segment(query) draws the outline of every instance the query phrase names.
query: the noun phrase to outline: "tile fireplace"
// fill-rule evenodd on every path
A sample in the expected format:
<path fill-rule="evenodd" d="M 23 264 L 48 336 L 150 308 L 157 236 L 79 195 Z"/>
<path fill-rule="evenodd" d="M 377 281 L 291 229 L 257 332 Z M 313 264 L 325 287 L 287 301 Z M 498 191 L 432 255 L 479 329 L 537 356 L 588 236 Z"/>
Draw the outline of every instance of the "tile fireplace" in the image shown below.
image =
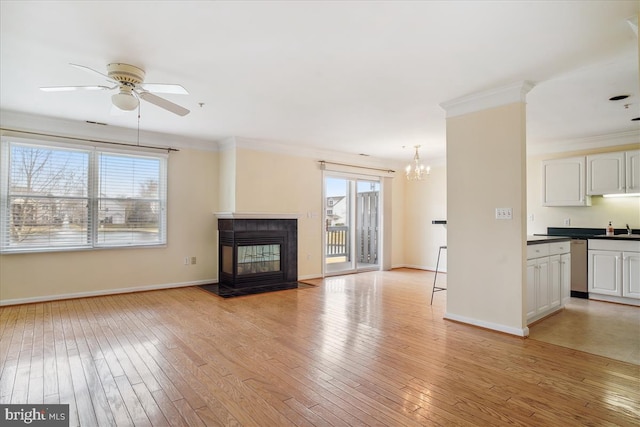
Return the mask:
<path fill-rule="evenodd" d="M 257 291 L 297 288 L 297 219 L 247 218 L 218 218 L 219 248 L 219 287 L 238 292 L 251 293 Z"/>

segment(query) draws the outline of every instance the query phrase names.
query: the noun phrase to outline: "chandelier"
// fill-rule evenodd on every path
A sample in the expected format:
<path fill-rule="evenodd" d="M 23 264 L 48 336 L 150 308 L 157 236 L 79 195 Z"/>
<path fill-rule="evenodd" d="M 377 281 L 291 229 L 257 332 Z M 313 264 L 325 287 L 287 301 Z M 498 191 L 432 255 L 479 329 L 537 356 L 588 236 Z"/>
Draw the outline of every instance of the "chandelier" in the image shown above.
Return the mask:
<path fill-rule="evenodd" d="M 418 150 L 421 146 L 416 144 L 415 149 L 415 154 L 412 163 L 408 164 L 405 169 L 407 179 L 411 181 L 416 180 L 421 180 L 430 174 L 430 167 L 425 165 L 421 163 L 419 155 Z"/>

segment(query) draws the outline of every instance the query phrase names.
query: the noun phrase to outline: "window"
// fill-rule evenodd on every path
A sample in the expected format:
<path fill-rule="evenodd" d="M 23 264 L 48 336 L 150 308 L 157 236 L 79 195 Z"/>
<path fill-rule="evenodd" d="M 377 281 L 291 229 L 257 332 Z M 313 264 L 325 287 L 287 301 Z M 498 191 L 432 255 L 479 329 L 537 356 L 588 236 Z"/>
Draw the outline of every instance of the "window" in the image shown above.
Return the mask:
<path fill-rule="evenodd" d="M 162 154 L 104 150 L 89 146 L 65 145 L 11 138 L 2 139 L 0 160 L 2 168 L 0 195 L 0 252 L 19 252 L 159 245 L 166 244 L 166 172 L 167 156 Z"/>

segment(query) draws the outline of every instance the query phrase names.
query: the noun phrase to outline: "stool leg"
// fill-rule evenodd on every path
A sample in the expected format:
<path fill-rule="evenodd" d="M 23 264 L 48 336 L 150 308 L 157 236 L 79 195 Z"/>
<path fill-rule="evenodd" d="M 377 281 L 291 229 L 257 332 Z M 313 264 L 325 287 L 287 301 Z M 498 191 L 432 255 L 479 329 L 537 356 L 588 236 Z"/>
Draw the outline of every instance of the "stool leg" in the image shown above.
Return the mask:
<path fill-rule="evenodd" d="M 435 292 L 436 286 L 436 282 L 438 271 L 441 252 L 442 247 L 439 247 L 437 261 L 436 268 L 434 276 L 434 280 L 433 285 L 431 299 L 430 305 L 432 305 L 433 297 Z"/>

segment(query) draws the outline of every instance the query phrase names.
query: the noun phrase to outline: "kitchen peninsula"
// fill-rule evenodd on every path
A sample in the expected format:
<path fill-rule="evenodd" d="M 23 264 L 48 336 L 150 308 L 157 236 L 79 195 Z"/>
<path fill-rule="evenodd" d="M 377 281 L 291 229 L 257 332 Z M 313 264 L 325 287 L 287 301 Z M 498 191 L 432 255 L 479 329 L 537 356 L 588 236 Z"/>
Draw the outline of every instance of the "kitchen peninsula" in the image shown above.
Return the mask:
<path fill-rule="evenodd" d="M 546 236 L 533 236 L 527 241 L 529 245 L 560 237 L 571 239 L 571 254 L 570 258 L 572 265 L 570 278 L 571 285 L 571 296 L 581 296 L 585 298 L 619 303 L 640 306 L 640 232 L 636 229 L 615 229 L 613 236 L 607 236 L 605 228 L 548 227 Z M 578 281 L 584 287 L 578 295 L 574 295 L 574 288 L 578 272 L 581 276 Z M 579 242 L 586 250 L 576 253 L 575 248 Z M 527 254 L 533 254 L 529 249 Z"/>
<path fill-rule="evenodd" d="M 529 236 L 527 240 L 527 286 L 526 290 L 527 304 L 526 312 L 527 324 L 535 322 L 563 308 L 570 296 L 571 264 L 570 243 L 571 239 L 567 237 L 549 236 Z"/>

